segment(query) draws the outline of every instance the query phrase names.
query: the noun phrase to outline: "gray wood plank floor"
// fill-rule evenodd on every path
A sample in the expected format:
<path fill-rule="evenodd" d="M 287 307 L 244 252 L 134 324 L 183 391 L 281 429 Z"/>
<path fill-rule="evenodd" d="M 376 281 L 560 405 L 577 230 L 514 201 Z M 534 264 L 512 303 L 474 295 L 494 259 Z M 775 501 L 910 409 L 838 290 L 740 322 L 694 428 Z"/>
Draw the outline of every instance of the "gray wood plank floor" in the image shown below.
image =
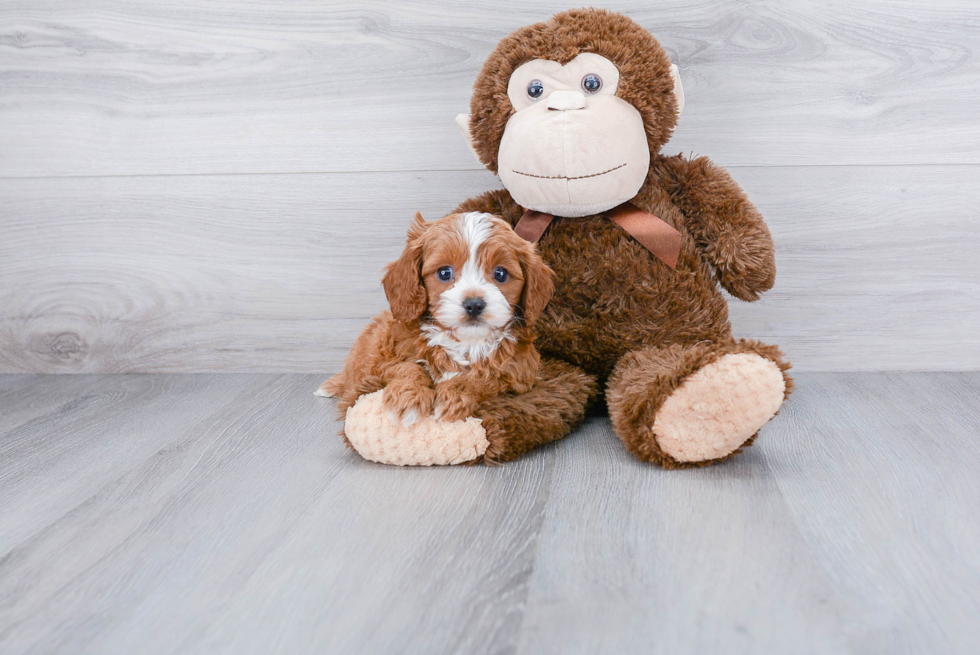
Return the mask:
<path fill-rule="evenodd" d="M 577 434 L 508 466 L 404 469 L 372 465 L 342 448 L 331 403 L 311 394 L 321 375 L 0 376 L 0 653 L 491 652 L 546 653 L 598 652 L 968 653 L 980 643 L 980 407 L 980 373 L 799 374 L 799 390 L 750 451 L 731 463 L 703 470 L 665 472 L 628 457 L 602 416 L 589 419 Z"/>

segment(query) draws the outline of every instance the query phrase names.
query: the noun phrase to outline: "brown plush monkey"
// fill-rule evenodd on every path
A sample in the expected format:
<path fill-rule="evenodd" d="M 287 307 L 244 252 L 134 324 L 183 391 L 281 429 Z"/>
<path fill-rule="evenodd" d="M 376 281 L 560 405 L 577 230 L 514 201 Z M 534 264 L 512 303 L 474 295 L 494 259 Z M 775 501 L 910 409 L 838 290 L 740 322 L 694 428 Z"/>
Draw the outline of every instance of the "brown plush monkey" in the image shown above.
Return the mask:
<path fill-rule="evenodd" d="M 738 298 L 752 302 L 775 283 L 773 243 L 763 219 L 728 173 L 705 158 L 666 157 L 658 153 L 674 129 L 683 100 L 678 77 L 661 45 L 644 29 L 624 15 L 593 9 L 563 12 L 544 22 L 520 29 L 500 42 L 476 80 L 470 115 L 459 120 L 476 155 L 507 187 L 466 201 L 456 212 L 482 211 L 502 216 L 529 240 L 537 240 L 540 254 L 556 273 L 556 293 L 537 324 L 537 346 L 544 358 L 537 382 L 528 393 L 499 396 L 477 410 L 488 442 L 483 458 L 489 462 L 508 462 L 534 447 L 564 437 L 581 422 L 588 404 L 604 393 L 615 432 L 633 455 L 668 468 L 701 466 L 727 459 L 753 442 L 760 428 L 776 413 L 793 386 L 777 347 L 733 337 L 721 286 Z"/>

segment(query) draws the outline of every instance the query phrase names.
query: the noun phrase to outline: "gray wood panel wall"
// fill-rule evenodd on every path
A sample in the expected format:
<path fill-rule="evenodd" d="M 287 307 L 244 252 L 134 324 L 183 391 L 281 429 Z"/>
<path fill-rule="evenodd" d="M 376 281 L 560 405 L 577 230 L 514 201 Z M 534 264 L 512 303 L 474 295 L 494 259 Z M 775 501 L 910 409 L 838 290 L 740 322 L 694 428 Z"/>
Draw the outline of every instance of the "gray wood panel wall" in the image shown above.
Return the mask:
<path fill-rule="evenodd" d="M 456 129 L 454 115 L 467 110 L 470 87 L 486 55 L 508 31 L 570 6 L 550 1 L 286 3 L 248 0 L 175 3 L 49 0 L 0 0 L 0 372 L 327 371 L 336 367 L 367 318 L 385 305 L 379 284 L 381 266 L 396 256 L 413 211 L 437 218 L 469 196 L 499 184 L 472 159 Z M 976 369 L 980 364 L 980 6 L 971 0 L 816 2 L 665 0 L 608 3 L 652 30 L 681 69 L 688 105 L 667 151 L 703 153 L 731 170 L 766 216 L 777 242 L 779 273 L 776 288 L 757 304 L 731 303 L 736 332 L 780 344 L 800 370 Z"/>

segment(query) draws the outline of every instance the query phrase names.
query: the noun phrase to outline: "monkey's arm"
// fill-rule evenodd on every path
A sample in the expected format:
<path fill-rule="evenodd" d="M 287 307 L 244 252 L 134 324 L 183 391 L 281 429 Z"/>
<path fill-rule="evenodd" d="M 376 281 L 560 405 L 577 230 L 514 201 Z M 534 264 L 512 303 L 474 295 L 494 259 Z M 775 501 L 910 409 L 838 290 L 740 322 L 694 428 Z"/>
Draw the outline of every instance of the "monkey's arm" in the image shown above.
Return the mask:
<path fill-rule="evenodd" d="M 773 287 L 776 272 L 773 243 L 770 233 L 757 209 L 751 204 L 742 190 L 725 170 L 704 157 L 689 160 L 679 155 L 672 157 L 660 157 L 653 164 L 653 174 L 658 177 L 673 202 L 686 216 L 686 226 L 706 260 L 715 268 L 717 277 L 722 286 L 736 297 L 748 301 L 758 300 L 759 294 Z"/>

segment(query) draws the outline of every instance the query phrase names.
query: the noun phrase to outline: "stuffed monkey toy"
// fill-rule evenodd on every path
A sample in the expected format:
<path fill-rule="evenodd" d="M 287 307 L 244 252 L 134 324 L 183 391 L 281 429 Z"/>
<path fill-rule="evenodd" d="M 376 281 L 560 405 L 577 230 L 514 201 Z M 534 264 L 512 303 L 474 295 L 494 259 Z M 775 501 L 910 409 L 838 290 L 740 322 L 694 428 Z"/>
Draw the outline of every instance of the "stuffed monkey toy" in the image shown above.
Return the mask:
<path fill-rule="evenodd" d="M 490 213 L 504 218 L 526 239 L 536 242 L 542 258 L 555 272 L 555 295 L 537 322 L 535 343 L 543 358 L 536 384 L 527 393 L 502 395 L 482 404 L 476 413 L 487 446 L 479 459 L 491 463 L 510 461 L 539 445 L 562 438 L 577 427 L 590 403 L 604 396 L 615 433 L 632 455 L 665 468 L 697 467 L 724 461 L 750 445 L 793 388 L 788 366 L 775 346 L 733 337 L 726 302 L 719 286 L 741 300 L 754 301 L 775 282 L 773 242 L 762 217 L 728 173 L 708 159 L 659 154 L 675 127 L 684 99 L 677 70 L 652 35 L 626 16 L 588 8 L 559 13 L 547 21 L 519 29 L 498 44 L 475 81 L 470 114 L 457 119 L 477 157 L 506 187 L 465 201 L 454 211 Z M 348 420 L 377 411 L 364 395 L 348 412 Z M 470 419 L 457 428 L 469 439 L 476 423 Z M 445 434 L 453 425 L 431 426 Z M 398 436 L 373 434 L 373 440 Z"/>

